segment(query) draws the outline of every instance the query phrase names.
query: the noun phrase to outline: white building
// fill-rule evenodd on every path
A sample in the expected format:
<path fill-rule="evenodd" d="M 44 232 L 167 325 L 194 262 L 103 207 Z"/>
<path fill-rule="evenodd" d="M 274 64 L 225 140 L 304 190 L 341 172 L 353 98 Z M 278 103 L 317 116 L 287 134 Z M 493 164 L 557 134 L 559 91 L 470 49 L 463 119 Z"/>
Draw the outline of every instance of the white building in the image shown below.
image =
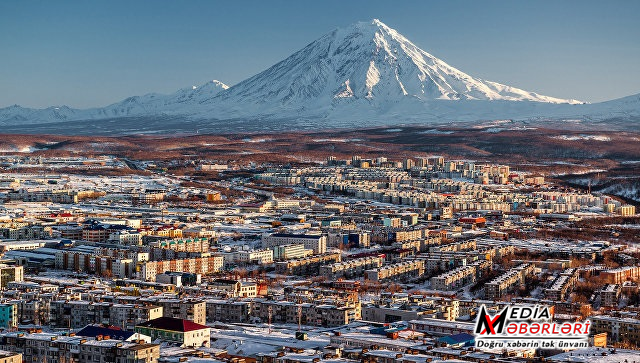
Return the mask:
<path fill-rule="evenodd" d="M 120 231 L 109 234 L 109 241 L 119 244 L 126 245 L 142 245 L 142 235 L 138 232 L 123 230 L 125 231 Z"/>
<path fill-rule="evenodd" d="M 303 244 L 306 249 L 312 249 L 315 254 L 322 254 L 326 252 L 327 246 L 327 237 L 320 235 L 292 234 L 280 233 L 275 233 L 263 237 L 262 244 L 262 248 L 271 248 L 277 246 L 293 244 Z"/>
<path fill-rule="evenodd" d="M 238 263 L 242 263 L 249 264 L 247 263 L 268 264 L 273 263 L 274 259 L 274 251 L 271 249 L 259 249 L 261 250 L 242 251 L 238 251 L 233 253 L 233 260 Z"/>

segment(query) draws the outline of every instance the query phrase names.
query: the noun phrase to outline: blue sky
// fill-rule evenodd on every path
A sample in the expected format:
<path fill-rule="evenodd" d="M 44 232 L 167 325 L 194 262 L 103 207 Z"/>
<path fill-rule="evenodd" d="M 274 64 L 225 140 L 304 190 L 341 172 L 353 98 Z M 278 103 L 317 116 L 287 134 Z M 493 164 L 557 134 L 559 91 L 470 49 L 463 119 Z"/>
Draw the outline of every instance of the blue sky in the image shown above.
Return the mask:
<path fill-rule="evenodd" d="M 640 93 L 640 1 L 448 1 L 334 1 L 242 1 L 24 1 L 2 0 L 0 7 L 0 107 L 16 104 L 33 107 L 65 104 L 74 107 L 104 106 L 129 96 L 152 92 L 167 93 L 215 79 L 232 85 L 274 64 L 332 29 L 358 21 L 378 18 L 428 52 L 470 75 L 507 84 L 551 96 L 596 102 Z"/>

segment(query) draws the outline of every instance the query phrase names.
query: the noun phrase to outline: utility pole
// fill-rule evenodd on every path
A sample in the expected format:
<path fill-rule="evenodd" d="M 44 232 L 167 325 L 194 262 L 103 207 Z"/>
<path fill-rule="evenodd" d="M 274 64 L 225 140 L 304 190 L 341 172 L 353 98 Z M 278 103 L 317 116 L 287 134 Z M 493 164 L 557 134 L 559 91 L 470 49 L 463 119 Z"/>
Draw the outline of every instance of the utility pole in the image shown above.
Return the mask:
<path fill-rule="evenodd" d="M 298 332 L 301 332 L 301 325 L 302 309 L 302 305 L 298 305 L 297 309 L 298 317 Z"/>
<path fill-rule="evenodd" d="M 269 336 L 272 332 L 272 313 L 273 311 L 272 306 L 269 306 L 268 309 L 268 318 L 269 332 Z"/>

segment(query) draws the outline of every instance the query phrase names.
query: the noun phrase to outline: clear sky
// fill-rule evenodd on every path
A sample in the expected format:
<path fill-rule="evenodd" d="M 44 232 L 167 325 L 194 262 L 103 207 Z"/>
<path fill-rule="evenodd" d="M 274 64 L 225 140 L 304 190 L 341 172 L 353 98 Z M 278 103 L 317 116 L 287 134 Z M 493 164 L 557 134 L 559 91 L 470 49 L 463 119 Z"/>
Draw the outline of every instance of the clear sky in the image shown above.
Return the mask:
<path fill-rule="evenodd" d="M 193 1 L 105 1 L 49 1 L 1 0 L 0 5 L 0 107 L 16 104 L 29 107 L 64 105 L 81 108 L 106 105 L 130 96 L 153 92 L 168 93 L 213 79 L 232 85 L 263 70 L 331 30 L 358 21 L 378 18 L 426 51 L 470 75 L 507 84 L 546 95 L 595 102 L 621 97 L 640 92 L 640 1 L 588 0 L 420 1 L 334 0 L 300 1 L 261 0 Z"/>

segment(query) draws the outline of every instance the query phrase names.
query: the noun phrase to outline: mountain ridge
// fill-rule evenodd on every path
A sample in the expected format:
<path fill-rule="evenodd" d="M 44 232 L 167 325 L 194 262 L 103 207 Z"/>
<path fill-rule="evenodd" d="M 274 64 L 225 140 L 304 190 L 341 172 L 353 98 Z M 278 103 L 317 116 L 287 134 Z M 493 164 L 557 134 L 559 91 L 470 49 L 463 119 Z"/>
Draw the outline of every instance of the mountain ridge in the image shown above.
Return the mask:
<path fill-rule="evenodd" d="M 265 128 L 281 120 L 295 120 L 299 123 L 314 122 L 320 127 L 338 127 L 369 122 L 368 126 L 406 122 L 421 122 L 426 124 L 434 122 L 498 119 L 549 118 L 582 118 L 633 117 L 640 116 L 640 94 L 596 104 L 588 104 L 572 99 L 561 99 L 470 76 L 418 47 L 401 34 L 377 19 L 367 22 L 359 22 L 327 33 L 273 66 L 230 87 L 219 81 L 211 81 L 197 87 L 184 88 L 168 95 L 153 93 L 130 97 L 107 106 L 80 110 L 64 106 L 53 106 L 42 109 L 29 109 L 15 105 L 0 109 L 0 125 L 53 123 L 70 121 L 165 117 L 187 121 L 262 120 Z"/>

